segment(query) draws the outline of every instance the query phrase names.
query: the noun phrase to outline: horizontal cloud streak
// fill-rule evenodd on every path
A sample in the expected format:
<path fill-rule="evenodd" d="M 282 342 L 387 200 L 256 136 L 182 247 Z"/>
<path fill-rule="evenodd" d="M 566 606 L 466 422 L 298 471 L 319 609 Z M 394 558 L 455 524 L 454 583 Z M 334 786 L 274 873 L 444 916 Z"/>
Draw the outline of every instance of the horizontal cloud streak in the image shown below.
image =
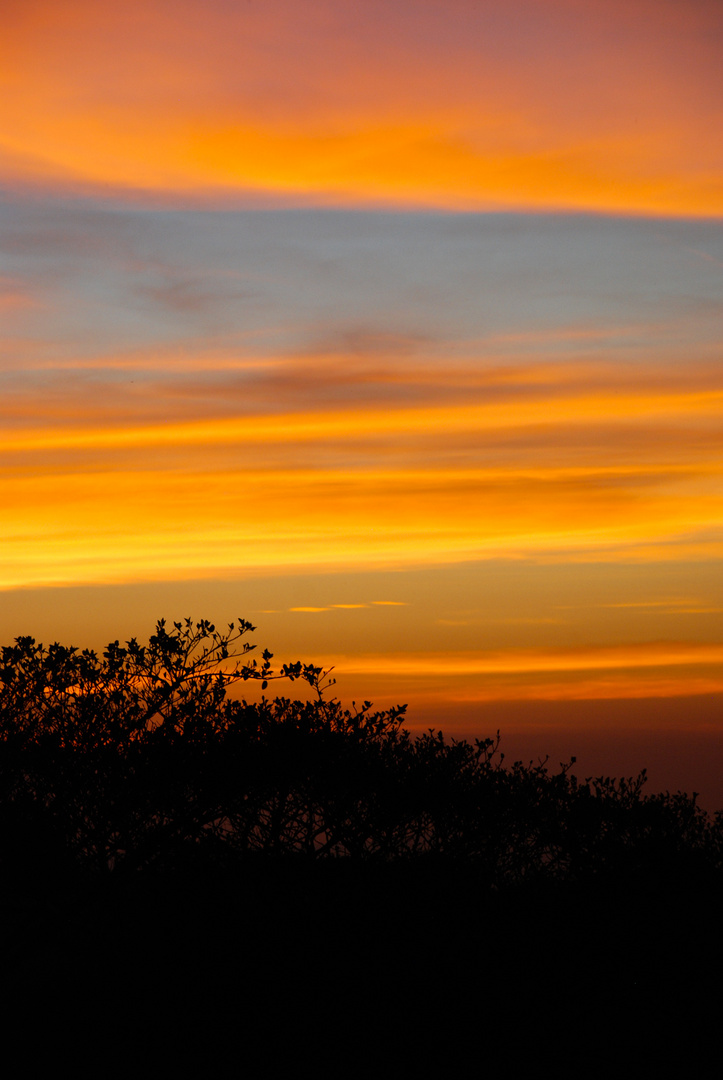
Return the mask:
<path fill-rule="evenodd" d="M 514 430 L 531 426 L 539 430 L 551 425 L 559 430 L 567 424 L 592 423 L 615 426 L 619 422 L 674 419 L 678 422 L 719 417 L 723 400 L 723 387 L 662 392 L 649 389 L 627 394 L 588 393 L 583 396 L 541 395 L 531 401 L 520 394 L 519 400 L 434 407 L 426 404 L 415 408 L 358 408 L 316 413 L 298 412 L 263 416 L 215 417 L 208 421 L 180 422 L 161 425 L 39 430 L 0 436 L 0 448 L 6 452 L 84 447 L 101 449 L 137 445 L 144 447 L 225 444 L 322 441 L 422 432 L 428 436 L 438 432 L 448 435 L 466 431 Z"/>
<path fill-rule="evenodd" d="M 656 641 L 601 647 L 534 648 L 455 652 L 359 653 L 320 657 L 323 666 L 333 665 L 346 693 L 354 696 L 370 682 L 412 704 L 412 723 L 415 703 L 436 704 L 438 709 L 493 702 L 571 701 L 626 701 L 646 699 L 709 697 L 723 693 L 723 645 L 688 642 Z M 616 723 L 625 726 L 624 710 Z"/>
<path fill-rule="evenodd" d="M 460 653 L 424 653 L 366 654 L 340 657 L 336 660 L 350 675 L 367 672 L 434 675 L 442 673 L 452 675 L 553 672 L 581 672 L 638 668 L 664 668 L 694 665 L 719 665 L 723 676 L 723 646 L 685 642 L 645 642 L 641 643 L 599 647 L 584 646 L 562 649 L 539 648 Z"/>
<path fill-rule="evenodd" d="M 219 0 L 128 0 L 123 8 L 101 7 L 89 0 L 59 7 L 50 0 L 28 0 L 5 13 L 1 56 L 4 72 L 3 172 L 9 180 L 138 191 L 236 198 L 267 193 L 290 202 L 382 203 L 463 207 L 583 207 L 707 215 L 723 213 L 720 149 L 709 133 L 720 128 L 721 104 L 717 50 L 722 25 L 719 6 L 699 0 L 682 5 L 652 0 L 579 4 L 566 0 L 521 0 L 517 5 L 471 4 L 463 0 L 401 0 L 397 3 L 315 0 L 302 6 L 288 0 L 269 5 L 229 4 Z"/>
<path fill-rule="evenodd" d="M 693 551 L 722 555 L 720 472 L 703 484 L 694 476 L 687 494 L 685 477 L 568 469 L 555 472 L 393 470 L 342 472 L 249 470 L 202 472 L 102 471 L 87 466 L 82 473 L 64 473 L 48 463 L 40 474 L 25 469 L 2 478 L 5 535 L 0 570 L 0 587 L 200 576 L 226 576 L 261 568 L 409 566 L 505 556 L 551 559 L 656 557 L 689 557 Z"/>

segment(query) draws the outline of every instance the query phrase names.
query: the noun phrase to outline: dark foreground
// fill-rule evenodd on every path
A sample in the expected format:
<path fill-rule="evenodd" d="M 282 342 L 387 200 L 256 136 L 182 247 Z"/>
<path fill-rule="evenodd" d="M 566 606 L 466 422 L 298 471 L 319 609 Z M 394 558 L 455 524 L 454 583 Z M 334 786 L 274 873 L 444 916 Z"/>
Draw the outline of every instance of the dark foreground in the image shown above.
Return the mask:
<path fill-rule="evenodd" d="M 3 903 L 2 964 L 9 1046 L 29 1015 L 42 1039 L 20 1040 L 26 1063 L 43 1062 L 49 1044 L 67 1060 L 203 1068 L 205 1075 L 227 1074 L 226 1055 L 233 1053 L 235 1075 L 273 1075 L 280 1071 L 313 1069 L 314 1075 L 345 1075 L 352 1064 L 385 1072 L 425 1065 L 437 1075 L 477 1075 L 489 1066 L 517 1068 L 553 1061 L 563 1076 L 625 1059 L 624 1075 L 644 1071 L 678 1048 L 694 1070 L 719 1035 L 723 949 L 721 881 L 605 880 L 586 885 L 520 888 L 490 895 L 464 867 L 437 865 L 356 867 L 347 862 L 305 865 L 284 861 L 247 866 L 234 873 L 167 872 L 128 880 L 25 880 L 6 884 Z"/>
<path fill-rule="evenodd" d="M 110 644 L 103 657 L 22 639 L 3 651 L 0 666 L 0 954 L 6 1063 L 14 1074 L 62 1064 L 101 1072 L 175 1070 L 213 1076 L 408 1074 L 458 1076 L 536 1071 L 567 1075 L 647 1074 L 681 1052 L 688 1074 L 701 1070 L 719 1029 L 723 945 L 723 815 L 708 816 L 685 794 L 646 795 L 643 779 L 577 781 L 568 766 L 503 762 L 496 740 L 454 744 L 433 733 L 414 739 L 402 727 L 403 708 L 375 714 L 368 703 L 349 711 L 324 696 L 324 672 L 294 664 L 278 676 L 307 682 L 310 700 L 229 700 L 229 681 L 275 678 L 266 653 L 260 664 L 228 663 L 249 650 L 231 646 L 250 626 L 224 632 L 189 620 L 169 633 L 161 622 L 147 646 Z"/>

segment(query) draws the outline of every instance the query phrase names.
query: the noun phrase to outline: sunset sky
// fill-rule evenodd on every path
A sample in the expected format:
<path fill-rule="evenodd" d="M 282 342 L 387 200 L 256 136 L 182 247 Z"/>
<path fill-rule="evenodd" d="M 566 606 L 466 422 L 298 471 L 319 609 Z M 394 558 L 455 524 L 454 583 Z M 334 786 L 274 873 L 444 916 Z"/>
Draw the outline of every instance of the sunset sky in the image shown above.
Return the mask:
<path fill-rule="evenodd" d="M 248 618 L 277 658 L 335 665 L 340 698 L 410 703 L 409 723 L 475 738 L 501 730 L 509 755 L 579 756 L 582 773 L 649 770 L 655 786 L 688 787 L 723 805 L 723 149 L 723 5 L 714 0 L 172 0 L 4 0 L 0 58 L 0 645 L 20 634 L 90 646 L 151 632 L 157 617 Z"/>

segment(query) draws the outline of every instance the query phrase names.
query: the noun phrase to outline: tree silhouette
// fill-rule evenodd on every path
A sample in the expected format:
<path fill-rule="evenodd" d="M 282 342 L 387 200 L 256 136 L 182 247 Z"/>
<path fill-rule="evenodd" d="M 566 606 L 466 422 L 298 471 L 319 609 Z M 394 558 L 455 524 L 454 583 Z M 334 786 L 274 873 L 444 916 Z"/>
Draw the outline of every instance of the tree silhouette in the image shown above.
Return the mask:
<path fill-rule="evenodd" d="M 121 874 L 194 865 L 225 867 L 251 859 L 288 857 L 313 863 L 340 858 L 363 863 L 454 863 L 473 869 L 477 879 L 493 889 L 539 882 L 579 881 L 609 873 L 660 873 L 685 868 L 686 875 L 720 872 L 722 815 L 710 819 L 692 796 L 644 793 L 645 773 L 633 780 L 600 778 L 578 782 L 569 763 L 550 773 L 546 762 L 506 764 L 496 739 L 451 741 L 432 731 L 414 738 L 402 725 L 406 707 L 374 712 L 370 702 L 347 709 L 326 693 L 333 682 L 321 668 L 299 662 L 274 669 L 268 650 L 257 661 L 245 636 L 255 628 L 243 620 L 220 631 L 208 621 L 185 620 L 168 627 L 162 619 L 147 644 L 111 642 L 100 657 L 91 651 L 19 638 L 0 654 L 0 819 L 6 865 L 60 865 Z M 305 698 L 267 697 L 262 692 L 279 679 L 306 685 Z M 248 682 L 259 685 L 263 695 L 256 702 L 228 694 L 231 687 Z"/>
<path fill-rule="evenodd" d="M 111 642 L 102 654 L 20 638 L 0 652 L 0 968 L 7 1000 L 18 1003 L 18 1016 L 55 1017 L 58 1032 L 105 1031 L 98 1053 L 143 1021 L 163 1049 L 184 1065 L 188 1033 L 195 1033 L 203 1054 L 224 1038 L 227 1054 L 254 1047 L 264 1076 L 270 1028 L 295 1031 L 293 1043 L 315 1060 L 323 1046 L 335 1075 L 340 1060 L 382 1025 L 390 1026 L 405 1061 L 411 1039 L 427 1065 L 431 1046 L 444 1070 L 466 1040 L 477 1061 L 481 1029 L 487 1061 L 498 1037 L 505 1066 L 522 1024 L 538 1036 L 528 1041 L 530 1064 L 563 1017 L 565 1043 L 592 1018 L 605 1017 L 605 1038 L 645 1005 L 678 1021 L 693 1001 L 699 1024 L 700 994 L 690 994 L 698 979 L 717 977 L 723 942 L 719 913 L 723 892 L 723 814 L 709 817 L 684 793 L 646 795 L 645 779 L 575 778 L 572 761 L 552 771 L 546 762 L 505 762 L 498 736 L 473 742 L 449 740 L 433 730 L 415 737 L 404 725 L 405 707 L 376 712 L 368 700 L 347 710 L 331 695 L 329 672 L 301 662 L 274 668 L 268 651 L 255 660 L 244 620 L 223 628 L 189 620 L 158 625 L 147 644 Z M 298 684 L 299 697 L 266 696 L 269 685 Z"/>

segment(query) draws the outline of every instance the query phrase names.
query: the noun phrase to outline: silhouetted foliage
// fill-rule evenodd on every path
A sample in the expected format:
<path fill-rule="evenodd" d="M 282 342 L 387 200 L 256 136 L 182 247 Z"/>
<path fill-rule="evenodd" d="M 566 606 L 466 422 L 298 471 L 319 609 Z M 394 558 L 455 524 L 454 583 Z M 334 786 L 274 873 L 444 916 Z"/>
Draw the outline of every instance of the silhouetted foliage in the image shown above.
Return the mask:
<path fill-rule="evenodd" d="M 29 637 L 19 638 L 0 656 L 0 823 L 3 863 L 9 871 L 39 872 L 49 866 L 121 874 L 196 866 L 219 869 L 283 857 L 313 863 L 334 858 L 361 864 L 462 865 L 473 870 L 476 880 L 494 889 L 533 882 L 579 881 L 611 874 L 720 874 L 723 826 L 721 813 L 712 819 L 699 808 L 693 795 L 643 794 L 644 773 L 634 780 L 576 779 L 569 764 L 552 773 L 545 762 L 506 765 L 497 738 L 473 742 L 449 740 L 434 731 L 415 737 L 402 727 L 405 706 L 375 713 L 369 701 L 349 710 L 325 694 L 332 682 L 321 668 L 298 663 L 273 669 L 268 651 L 255 660 L 244 636 L 255 628 L 243 620 L 218 631 L 210 622 L 186 620 L 167 627 L 162 619 L 147 644 L 112 642 L 101 655 L 55 644 L 45 648 Z M 307 698 L 240 699 L 227 693 L 232 685 L 259 682 L 262 691 L 278 678 L 306 685 Z"/>
<path fill-rule="evenodd" d="M 644 778 L 576 780 L 571 763 L 551 771 L 545 762 L 506 764 L 496 738 L 458 742 L 431 731 L 416 737 L 403 727 L 404 707 L 375 712 L 368 701 L 347 710 L 329 695 L 329 672 L 299 663 L 273 668 L 269 652 L 253 659 L 245 621 L 224 628 L 190 621 L 159 625 L 147 644 L 112 642 L 101 655 L 22 638 L 0 652 L 0 981 L 27 1057 L 27 1015 L 41 1016 L 74 1061 L 79 1040 L 94 1032 L 94 1062 L 126 1042 L 137 1067 L 139 1025 L 156 1044 L 162 1068 L 171 1060 L 187 1070 L 189 1039 L 206 1069 L 215 1047 L 223 1070 L 232 1059 L 265 1076 L 275 1047 L 314 1063 L 327 1059 L 329 1076 L 367 1048 L 375 1072 L 393 1034 L 400 1068 L 417 1052 L 424 1070 L 463 1072 L 500 1052 L 502 1068 L 525 1059 L 539 1068 L 540 1045 L 571 1046 L 571 1036 L 593 1026 L 595 1055 L 633 1017 L 636 1032 L 645 1011 L 659 1015 L 663 1037 L 691 1010 L 699 1028 L 703 995 L 690 988 L 715 984 L 723 955 L 721 814 L 711 819 L 686 794 L 645 795 Z M 279 679 L 301 689 L 297 698 L 264 695 Z M 712 1031 L 719 1032 L 719 1003 L 712 995 Z"/>

